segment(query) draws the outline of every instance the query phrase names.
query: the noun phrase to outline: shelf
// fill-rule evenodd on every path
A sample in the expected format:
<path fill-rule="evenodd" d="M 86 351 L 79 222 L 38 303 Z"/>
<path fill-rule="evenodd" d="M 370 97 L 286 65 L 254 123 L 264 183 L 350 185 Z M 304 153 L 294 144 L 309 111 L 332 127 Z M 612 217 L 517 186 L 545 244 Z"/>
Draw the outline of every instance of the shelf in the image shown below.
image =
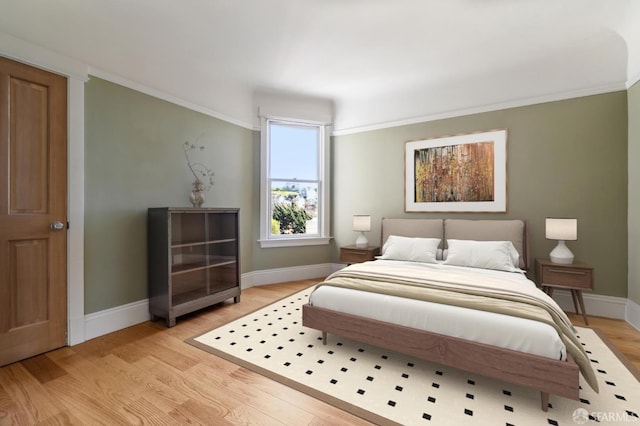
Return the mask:
<path fill-rule="evenodd" d="M 183 242 L 178 243 L 171 246 L 172 249 L 178 248 L 191 247 L 201 246 L 213 244 L 218 244 L 231 242 L 235 242 L 237 240 L 234 238 L 230 238 L 226 239 L 222 239 L 207 241 Z"/>
<path fill-rule="evenodd" d="M 181 263 L 172 265 L 172 275 L 177 275 L 191 272 L 201 270 L 223 266 L 237 263 L 236 262 L 236 257 L 232 256 L 210 256 L 207 261 L 206 259 L 200 262 Z"/>
<path fill-rule="evenodd" d="M 174 306 L 179 305 L 192 300 L 207 296 L 207 293 L 204 288 L 200 288 L 192 291 L 176 294 L 172 298 L 172 303 Z"/>
<path fill-rule="evenodd" d="M 178 317 L 233 298 L 235 303 L 240 302 L 239 229 L 239 209 L 197 208 L 164 208 L 148 208 L 148 256 L 149 308 L 152 319 L 164 318 L 168 327 L 174 326 Z"/>
<path fill-rule="evenodd" d="M 229 283 L 225 285 L 220 285 L 216 286 L 215 290 L 207 292 L 204 288 L 196 289 L 191 291 L 175 294 L 173 295 L 172 300 L 173 307 L 187 303 L 193 300 L 213 295 L 222 291 L 230 289 L 237 286 L 233 283 Z"/>

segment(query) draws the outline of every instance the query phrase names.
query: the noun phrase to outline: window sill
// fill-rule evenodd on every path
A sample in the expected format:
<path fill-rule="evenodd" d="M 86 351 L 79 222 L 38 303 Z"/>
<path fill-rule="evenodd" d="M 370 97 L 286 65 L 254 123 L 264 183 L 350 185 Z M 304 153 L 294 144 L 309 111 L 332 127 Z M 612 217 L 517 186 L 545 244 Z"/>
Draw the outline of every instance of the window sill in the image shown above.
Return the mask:
<path fill-rule="evenodd" d="M 266 240 L 264 239 L 258 240 L 261 248 L 287 247 L 304 246 L 324 245 L 328 245 L 332 237 L 313 237 L 311 238 L 298 238 L 276 239 L 270 239 Z"/>

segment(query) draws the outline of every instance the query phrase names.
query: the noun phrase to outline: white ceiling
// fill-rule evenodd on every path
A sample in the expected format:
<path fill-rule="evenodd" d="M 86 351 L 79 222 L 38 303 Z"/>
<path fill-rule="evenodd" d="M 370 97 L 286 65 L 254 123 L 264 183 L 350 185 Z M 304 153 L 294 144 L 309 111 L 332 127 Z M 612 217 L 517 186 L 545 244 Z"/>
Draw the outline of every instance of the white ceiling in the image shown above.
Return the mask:
<path fill-rule="evenodd" d="M 310 97 L 334 103 L 334 129 L 338 133 L 530 103 L 625 89 L 640 78 L 640 0 L 164 0 L 0 0 L 0 32 L 87 65 L 90 73 L 172 98 L 253 129 L 254 125 L 254 94 L 264 91 Z"/>

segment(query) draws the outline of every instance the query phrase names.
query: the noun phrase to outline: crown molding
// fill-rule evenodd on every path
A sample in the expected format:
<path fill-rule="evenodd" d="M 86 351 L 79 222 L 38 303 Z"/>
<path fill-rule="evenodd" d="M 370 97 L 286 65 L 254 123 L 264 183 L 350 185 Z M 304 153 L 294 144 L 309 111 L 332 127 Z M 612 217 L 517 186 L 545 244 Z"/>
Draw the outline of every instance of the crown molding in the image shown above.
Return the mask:
<path fill-rule="evenodd" d="M 531 97 L 493 104 L 481 105 L 474 107 L 448 111 L 399 120 L 375 124 L 342 129 L 336 129 L 332 132 L 332 136 L 339 136 L 402 126 L 470 115 L 507 109 L 570 99 L 613 92 L 627 89 L 625 83 L 618 82 L 605 85 L 565 92 L 559 92 L 547 95 Z"/>
<path fill-rule="evenodd" d="M 72 78 L 84 81 L 88 81 L 88 65 L 82 62 L 56 52 L 15 37 L 6 33 L 0 32 L 0 55 L 30 65 Z"/>
<path fill-rule="evenodd" d="M 249 123 L 218 112 L 195 103 L 190 102 L 157 89 L 130 80 L 118 75 L 113 74 L 90 66 L 89 74 L 101 79 L 117 84 L 142 93 L 171 103 L 212 117 L 247 129 L 254 130 L 253 123 Z"/>

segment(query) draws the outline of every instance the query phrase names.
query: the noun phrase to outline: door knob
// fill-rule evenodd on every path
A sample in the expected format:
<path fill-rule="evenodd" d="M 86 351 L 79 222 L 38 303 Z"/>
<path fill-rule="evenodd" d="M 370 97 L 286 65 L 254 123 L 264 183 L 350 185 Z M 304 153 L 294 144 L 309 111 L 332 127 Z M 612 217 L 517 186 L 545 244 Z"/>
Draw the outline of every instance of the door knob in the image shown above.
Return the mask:
<path fill-rule="evenodd" d="M 58 231 L 64 229 L 65 225 L 61 222 L 59 221 L 55 221 L 50 224 L 50 229 L 56 231 Z"/>

